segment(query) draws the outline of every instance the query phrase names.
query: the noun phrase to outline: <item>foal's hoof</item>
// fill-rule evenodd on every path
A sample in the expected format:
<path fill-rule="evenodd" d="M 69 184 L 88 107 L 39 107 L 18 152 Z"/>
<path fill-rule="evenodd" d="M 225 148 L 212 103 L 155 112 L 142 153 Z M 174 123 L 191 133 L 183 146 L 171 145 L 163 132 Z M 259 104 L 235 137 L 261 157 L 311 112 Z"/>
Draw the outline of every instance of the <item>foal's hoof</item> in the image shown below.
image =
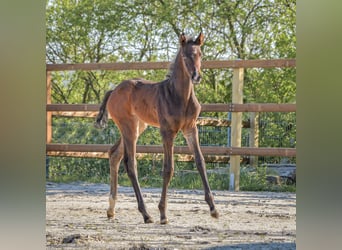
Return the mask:
<path fill-rule="evenodd" d="M 219 214 L 216 209 L 214 209 L 210 211 L 211 216 L 215 218 L 219 218 Z"/>
<path fill-rule="evenodd" d="M 160 224 L 168 224 L 169 222 L 167 218 L 164 218 L 160 220 Z"/>
<path fill-rule="evenodd" d="M 113 211 L 111 211 L 107 210 L 107 218 L 109 219 L 113 219 L 115 214 Z"/>
<path fill-rule="evenodd" d="M 150 217 L 146 217 L 148 218 L 144 218 L 144 222 L 147 224 L 148 223 L 153 223 L 153 219 Z"/>

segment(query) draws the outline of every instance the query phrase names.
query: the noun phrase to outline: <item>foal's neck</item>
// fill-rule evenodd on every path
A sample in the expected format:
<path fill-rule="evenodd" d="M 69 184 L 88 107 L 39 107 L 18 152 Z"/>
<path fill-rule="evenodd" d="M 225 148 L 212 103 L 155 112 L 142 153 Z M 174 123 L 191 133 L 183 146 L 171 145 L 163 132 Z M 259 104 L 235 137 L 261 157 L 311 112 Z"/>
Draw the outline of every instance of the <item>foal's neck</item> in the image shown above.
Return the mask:
<path fill-rule="evenodd" d="M 191 77 L 188 71 L 181 51 L 179 51 L 175 59 L 175 61 L 173 67 L 173 71 L 171 76 L 171 80 L 172 84 L 173 85 L 178 96 L 181 97 L 184 102 L 187 103 L 193 91 L 193 86 Z"/>

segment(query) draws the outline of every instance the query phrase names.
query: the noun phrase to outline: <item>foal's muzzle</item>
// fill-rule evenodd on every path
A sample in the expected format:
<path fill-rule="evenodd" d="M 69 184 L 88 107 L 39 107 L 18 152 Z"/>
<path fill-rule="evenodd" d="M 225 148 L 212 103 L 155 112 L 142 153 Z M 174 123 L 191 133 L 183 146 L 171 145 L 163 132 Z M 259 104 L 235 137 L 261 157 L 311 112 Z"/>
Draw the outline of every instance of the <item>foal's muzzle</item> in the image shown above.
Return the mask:
<path fill-rule="evenodd" d="M 194 84 L 199 84 L 202 78 L 200 73 L 196 70 L 195 70 L 192 75 L 192 80 Z"/>

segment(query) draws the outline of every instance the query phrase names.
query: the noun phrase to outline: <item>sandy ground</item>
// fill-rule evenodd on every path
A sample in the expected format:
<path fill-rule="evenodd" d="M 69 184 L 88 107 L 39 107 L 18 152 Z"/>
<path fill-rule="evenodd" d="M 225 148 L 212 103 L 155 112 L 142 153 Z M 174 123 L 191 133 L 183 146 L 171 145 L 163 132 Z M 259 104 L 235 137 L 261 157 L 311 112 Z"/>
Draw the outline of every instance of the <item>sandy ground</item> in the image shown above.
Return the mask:
<path fill-rule="evenodd" d="M 144 224 L 142 216 L 138 211 L 135 197 L 132 187 L 120 187 L 119 192 L 115 219 L 107 220 L 106 211 L 108 205 L 109 185 L 80 183 L 66 184 L 46 183 L 46 243 L 47 249 L 296 249 L 296 195 L 291 193 L 245 192 L 214 191 L 215 199 L 220 216 L 219 220 L 212 218 L 209 214 L 209 209 L 204 200 L 204 196 L 202 190 L 169 190 L 168 209 L 169 225 L 159 225 L 159 215 L 158 204 L 160 197 L 160 189 L 142 189 L 149 214 L 154 218 L 155 222 L 150 224 Z"/>

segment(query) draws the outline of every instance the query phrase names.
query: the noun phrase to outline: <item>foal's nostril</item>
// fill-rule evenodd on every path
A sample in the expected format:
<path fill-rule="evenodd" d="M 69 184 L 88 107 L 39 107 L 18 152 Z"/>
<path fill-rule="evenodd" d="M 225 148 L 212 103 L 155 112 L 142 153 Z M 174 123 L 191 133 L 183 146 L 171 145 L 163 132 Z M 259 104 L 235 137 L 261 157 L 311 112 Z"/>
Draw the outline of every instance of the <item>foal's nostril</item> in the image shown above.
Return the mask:
<path fill-rule="evenodd" d="M 194 83 L 199 83 L 200 82 L 202 78 L 200 74 L 196 71 L 194 71 L 192 75 L 192 79 Z"/>

